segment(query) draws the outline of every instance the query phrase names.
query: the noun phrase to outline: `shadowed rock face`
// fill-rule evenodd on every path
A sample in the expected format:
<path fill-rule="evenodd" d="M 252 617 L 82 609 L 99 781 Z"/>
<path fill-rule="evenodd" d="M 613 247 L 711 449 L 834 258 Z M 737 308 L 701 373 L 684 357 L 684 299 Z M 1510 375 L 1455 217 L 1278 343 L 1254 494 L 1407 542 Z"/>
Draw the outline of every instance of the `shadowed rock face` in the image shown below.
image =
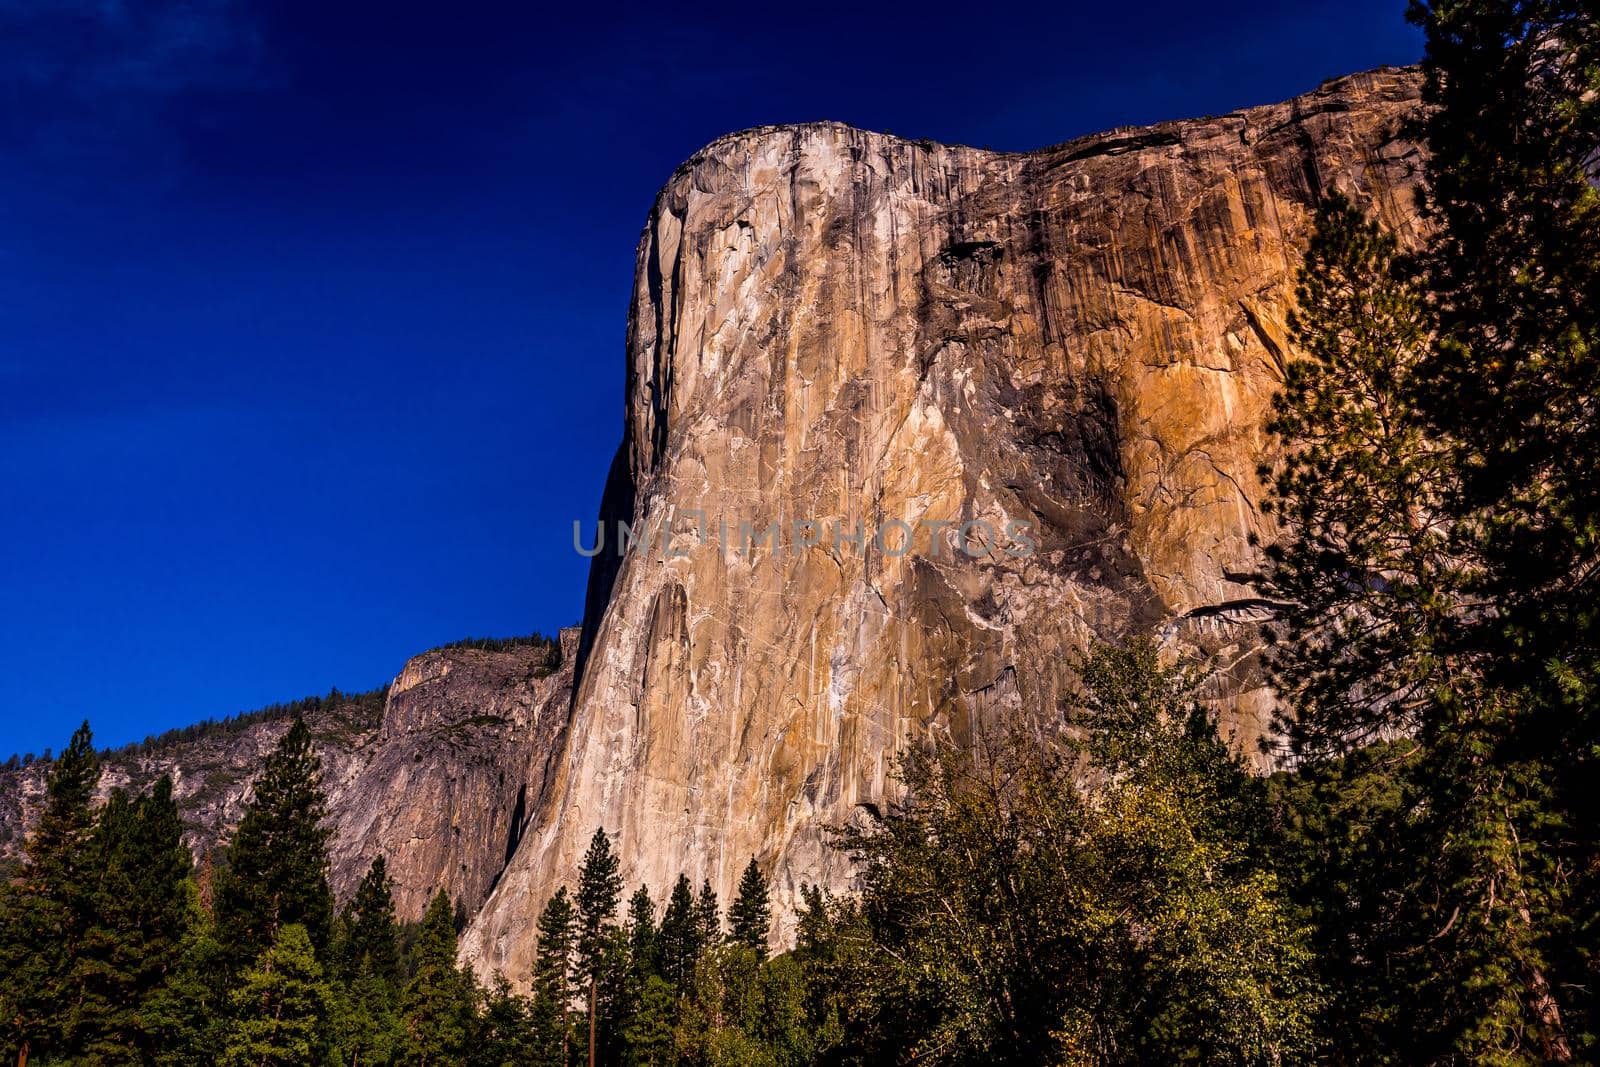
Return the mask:
<path fill-rule="evenodd" d="M 595 564 L 572 720 L 547 798 L 462 944 L 465 959 L 525 983 L 534 950 L 533 918 L 560 880 L 571 877 L 596 826 L 617 833 L 627 881 L 665 887 L 683 870 L 728 898 L 751 855 L 774 881 L 778 937 L 802 881 L 844 885 L 848 872 L 822 830 L 892 792 L 892 756 L 910 740 L 1055 705 L 1069 682 L 1068 659 L 1090 639 L 1154 627 L 1172 644 L 1214 657 L 1211 691 L 1223 723 L 1252 754 L 1272 705 L 1257 669 L 1259 606 L 1244 578 L 1258 563 L 1251 534 L 1271 535 L 1255 470 L 1272 448 L 1260 427 L 1288 357 L 1285 320 L 1315 201 L 1329 190 L 1345 191 L 1408 240 L 1416 236 L 1420 153 L 1399 131 L 1419 103 L 1416 73 L 1385 70 L 1338 80 L 1294 101 L 1213 118 L 1114 132 L 1023 155 L 918 143 L 829 123 L 755 129 L 717 140 L 678 170 L 656 200 L 639 247 L 628 335 L 626 430 L 601 513 L 653 531 L 677 513 L 671 545 Z M 889 520 L 983 524 L 939 532 L 921 525 L 907 554 L 899 526 L 874 545 L 871 532 Z M 726 549 L 697 542 L 688 508 L 728 522 Z M 777 521 L 785 550 L 744 551 L 737 523 L 762 531 Z M 822 519 L 822 545 L 793 552 L 792 520 Z M 866 545 L 834 540 L 861 521 Z M 1034 550 L 1006 532 L 1026 522 Z"/>
<path fill-rule="evenodd" d="M 434 650 L 411 659 L 380 701 L 364 700 L 324 708 L 306 717 L 320 759 L 329 812 L 331 882 L 339 900 L 349 900 L 374 856 L 382 853 L 395 883 L 396 910 L 401 919 L 419 919 L 432 895 L 442 886 L 471 912 L 483 902 L 517 844 L 529 815 L 544 803 L 569 709 L 578 630 L 563 631 L 559 664 L 545 647 L 523 646 L 493 652 L 462 648 Z M 114 788 L 141 790 L 163 775 L 171 775 L 191 850 L 203 858 L 227 840 L 243 814 L 252 781 L 289 724 L 283 720 L 258 723 L 107 760 L 98 789 L 102 798 Z M 0 772 L 0 861 L 16 860 L 42 806 L 48 764 Z"/>
<path fill-rule="evenodd" d="M 516 850 L 529 816 L 545 803 L 570 705 L 572 665 L 579 633 L 574 629 L 562 632 L 560 667 L 553 669 L 547 650 L 535 646 L 492 652 L 469 649 L 437 650 L 413 658 L 390 686 L 383 722 L 358 773 L 331 800 L 335 831 L 329 843 L 336 893 L 347 900 L 374 857 L 381 853 L 393 880 L 397 915 L 419 919 L 433 894 L 442 886 L 471 913 L 485 900 L 505 864 Z"/>

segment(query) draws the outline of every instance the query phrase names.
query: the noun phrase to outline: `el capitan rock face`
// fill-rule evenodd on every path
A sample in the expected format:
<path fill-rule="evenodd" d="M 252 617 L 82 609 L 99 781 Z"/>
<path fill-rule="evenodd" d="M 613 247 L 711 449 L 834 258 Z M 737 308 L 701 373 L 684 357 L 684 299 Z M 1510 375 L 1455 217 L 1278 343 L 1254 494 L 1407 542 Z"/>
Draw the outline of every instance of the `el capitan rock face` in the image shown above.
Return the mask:
<path fill-rule="evenodd" d="M 1273 448 L 1260 426 L 1289 354 L 1284 325 L 1316 198 L 1337 188 L 1410 240 L 1419 232 L 1414 195 L 1422 159 L 1400 130 L 1418 106 L 1418 74 L 1389 69 L 1338 80 L 1288 103 L 1093 137 L 1021 155 L 915 142 L 829 123 L 755 129 L 719 139 L 679 169 L 656 200 L 639 249 L 628 335 L 626 433 L 601 510 L 647 530 L 690 508 L 729 523 L 730 552 L 699 543 L 682 517 L 671 555 L 656 548 L 595 565 L 571 722 L 551 780 L 509 865 L 463 938 L 463 957 L 524 984 L 534 954 L 534 916 L 558 883 L 573 876 L 596 826 L 617 834 L 627 882 L 661 890 L 683 871 L 730 897 L 743 865 L 754 855 L 772 880 L 777 914 L 791 910 L 801 881 L 843 885 L 849 874 L 822 829 L 891 794 L 893 754 L 915 738 L 1055 705 L 1068 683 L 1068 660 L 1091 638 L 1153 627 L 1174 644 L 1215 658 L 1211 689 L 1223 725 L 1251 752 L 1272 707 L 1257 668 L 1259 607 L 1245 578 L 1258 562 L 1250 535 L 1271 533 L 1255 468 Z M 989 540 L 976 558 L 958 551 L 950 526 L 936 555 L 924 526 L 904 556 L 873 546 L 870 531 L 885 522 L 985 521 Z M 824 544 L 800 551 L 742 550 L 735 529 L 823 519 Z M 869 531 L 865 550 L 827 535 L 860 519 Z M 1003 535 L 1010 522 L 1030 523 L 1036 552 Z"/>

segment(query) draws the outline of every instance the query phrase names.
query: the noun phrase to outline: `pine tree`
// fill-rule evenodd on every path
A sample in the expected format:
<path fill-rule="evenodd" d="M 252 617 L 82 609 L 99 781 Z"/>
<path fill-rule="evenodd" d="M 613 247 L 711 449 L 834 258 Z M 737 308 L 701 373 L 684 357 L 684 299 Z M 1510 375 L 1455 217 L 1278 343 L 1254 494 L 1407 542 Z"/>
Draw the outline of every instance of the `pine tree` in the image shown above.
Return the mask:
<path fill-rule="evenodd" d="M 1404 1060 L 1432 1060 L 1461 1047 L 1518 1047 L 1536 1027 L 1524 1012 L 1542 999 L 1528 987 L 1548 984 L 1530 934 L 1529 875 L 1539 881 L 1542 772 L 1495 752 L 1518 713 L 1515 701 L 1495 692 L 1459 641 L 1462 619 L 1485 609 L 1467 598 L 1476 565 L 1449 508 L 1459 474 L 1450 439 L 1419 414 L 1418 397 L 1433 386 L 1423 369 L 1433 332 L 1415 282 L 1397 263 L 1394 242 L 1341 200 L 1323 205 L 1303 272 L 1292 336 L 1309 358 L 1292 364 L 1273 427 L 1290 445 L 1274 485 L 1285 537 L 1268 551 L 1273 564 L 1267 589 L 1283 606 L 1288 629 L 1271 658 L 1274 682 L 1289 698 L 1295 715 L 1284 727 L 1300 756 L 1351 769 L 1358 747 L 1400 731 L 1417 742 L 1395 754 L 1400 792 L 1379 868 L 1363 869 L 1355 882 L 1378 907 L 1335 905 L 1323 918 L 1330 973 L 1365 988 L 1367 1003 L 1349 1004 L 1350 985 L 1340 987 L 1346 1011 L 1332 1023 L 1341 1030 L 1352 1015 L 1379 1027 L 1363 1036 Z M 1383 982 L 1365 985 L 1363 959 L 1387 959 Z M 1326 924 L 1354 919 L 1370 925 L 1341 936 Z M 1314 845 L 1320 857 L 1335 852 L 1331 839 Z"/>
<path fill-rule="evenodd" d="M 163 1067 L 210 1067 L 219 1060 L 229 1015 L 227 955 L 215 936 L 214 926 L 195 878 L 185 881 L 180 894 L 187 913 L 186 931 L 175 968 L 167 980 L 153 992 L 142 1008 L 140 1020 L 144 1031 L 150 1035 L 157 1050 L 153 1061 Z"/>
<path fill-rule="evenodd" d="M 59 1007 L 72 1001 L 71 975 L 86 931 L 89 908 L 85 894 L 92 881 L 92 842 L 94 819 L 91 802 L 100 771 L 88 723 L 84 721 L 54 763 L 47 778 L 45 806 L 36 829 L 28 841 L 26 861 L 15 884 L 7 888 L 0 906 L 0 964 L 6 978 L 0 985 L 0 1030 L 9 1053 L 21 1064 L 31 1056 L 44 1058 L 60 1045 L 63 1037 Z"/>
<path fill-rule="evenodd" d="M 1577 726 L 1573 752 L 1587 758 L 1595 737 L 1593 715 L 1570 714 L 1591 706 L 1600 654 L 1600 610 L 1582 580 L 1600 561 L 1600 414 L 1593 403 L 1600 380 L 1600 201 L 1594 152 L 1600 137 L 1600 23 L 1591 4 L 1576 0 L 1440 0 L 1413 3 L 1411 15 L 1426 33 L 1425 135 L 1431 152 L 1426 208 L 1439 230 L 1427 256 L 1428 284 L 1438 309 L 1439 341 L 1429 351 L 1416 400 L 1431 427 L 1454 446 L 1459 489 L 1448 504 L 1475 553 L 1474 592 L 1493 601 L 1496 611 L 1467 619 L 1462 638 L 1471 645 L 1505 653 L 1496 664 L 1514 687 L 1532 686 L 1567 712 L 1547 717 Z"/>
<path fill-rule="evenodd" d="M 1493 1058 L 1503 1062 L 1570 1061 L 1594 1031 L 1600 921 L 1600 869 L 1590 794 L 1600 738 L 1591 698 L 1600 682 L 1600 617 L 1586 579 L 1600 563 L 1600 419 L 1591 400 L 1600 378 L 1600 322 L 1591 296 L 1600 282 L 1600 202 L 1592 156 L 1600 128 L 1600 22 L 1584 4 L 1539 1 L 1443 0 L 1411 8 L 1427 35 L 1424 133 L 1431 151 L 1427 208 L 1435 226 L 1420 276 L 1399 276 L 1391 243 L 1335 207 L 1323 211 L 1302 284 L 1295 344 L 1312 356 L 1289 379 L 1278 430 L 1303 444 L 1276 481 L 1286 525 L 1274 575 L 1291 623 L 1275 672 L 1296 707 L 1290 735 L 1304 755 L 1338 754 L 1360 742 L 1404 732 L 1415 740 L 1403 772 L 1386 907 L 1373 917 L 1395 963 L 1383 1013 L 1407 1018 L 1387 1035 L 1402 1059 Z"/>
<path fill-rule="evenodd" d="M 1475 607 L 1455 621 L 1450 656 L 1488 688 L 1446 707 L 1445 744 L 1428 746 L 1435 774 L 1454 787 L 1439 798 L 1470 831 L 1446 838 L 1476 840 L 1437 880 L 1470 921 L 1456 924 L 1457 958 L 1440 962 L 1472 983 L 1450 1042 L 1454 1051 L 1557 1061 L 1593 1056 L 1600 1015 L 1600 848 L 1593 783 L 1600 757 L 1600 607 L 1591 585 L 1600 561 L 1600 335 L 1600 191 L 1595 148 L 1600 136 L 1600 20 L 1584 0 L 1418 0 L 1411 15 L 1426 33 L 1425 135 L 1431 155 L 1426 206 L 1438 234 L 1427 254 L 1428 285 L 1438 310 L 1438 339 L 1420 370 L 1416 404 L 1433 433 L 1450 442 L 1458 479 L 1447 503 L 1458 541 L 1474 562 L 1467 591 Z M 1500 983 L 1480 980 L 1493 967 L 1504 972 Z"/>
<path fill-rule="evenodd" d="M 465 1056 L 475 1019 L 471 980 L 456 965 L 457 942 L 450 896 L 441 888 L 428 906 L 414 954 L 416 970 L 402 997 L 404 1039 L 402 1048 L 407 1061 L 420 1066 L 457 1063 Z"/>
<path fill-rule="evenodd" d="M 674 886 L 662 919 L 657 938 L 657 956 L 659 973 L 678 990 L 687 991 L 692 981 L 695 962 L 699 955 L 701 946 L 698 928 L 698 917 L 691 883 L 686 875 L 681 874 Z"/>
<path fill-rule="evenodd" d="M 1329 1049 L 1363 1049 L 1378 1063 L 1393 1058 L 1393 1051 L 1409 1044 L 1408 1033 L 1415 1030 L 1410 957 L 1398 954 L 1407 947 L 1397 938 L 1398 898 L 1414 891 L 1416 835 L 1404 785 L 1407 765 L 1415 760 L 1415 741 L 1403 738 L 1367 746 L 1338 759 L 1314 761 L 1270 777 L 1275 829 L 1267 849 L 1288 896 L 1296 903 L 1314 944 L 1316 965 L 1328 995 L 1322 1006 L 1319 1030 Z"/>
<path fill-rule="evenodd" d="M 1278 469 L 1262 468 L 1273 489 L 1267 507 L 1292 534 L 1267 548 L 1270 570 L 1265 591 L 1281 608 L 1272 679 L 1296 712 L 1289 736 L 1300 755 L 1313 758 L 1377 739 L 1395 728 L 1415 727 L 1441 677 L 1445 665 L 1437 645 L 1442 624 L 1453 612 L 1460 563 L 1448 552 L 1448 529 L 1438 518 L 1448 476 L 1442 448 L 1424 432 L 1408 395 L 1430 333 L 1429 313 L 1411 267 L 1390 236 L 1336 196 L 1321 206 L 1299 281 L 1290 330 L 1302 358 L 1290 363 L 1268 427 L 1286 442 L 1286 455 Z"/>
<path fill-rule="evenodd" d="M 654 920 L 654 905 L 647 888 L 642 883 L 630 899 L 627 922 L 630 964 L 640 976 L 656 972 L 656 946 L 657 932 Z"/>
<path fill-rule="evenodd" d="M 325 1024 L 329 1010 L 329 994 L 308 933 L 298 922 L 278 926 L 272 945 L 242 976 L 230 996 L 233 1014 L 220 1062 L 225 1067 L 292 1067 L 323 1061 L 326 1047 Z"/>
<path fill-rule="evenodd" d="M 132 894 L 124 861 L 135 815 L 125 791 L 117 788 L 98 811 L 86 853 L 85 884 L 80 887 L 81 935 L 69 966 L 68 985 L 76 994 L 57 1005 L 55 1023 L 60 1032 L 57 1054 L 68 1059 L 90 1058 L 108 1044 L 112 1063 L 125 1062 L 117 1052 L 129 1023 L 130 968 L 135 931 L 100 915 L 101 907 L 118 905 Z"/>
<path fill-rule="evenodd" d="M 320 763 L 312 748 L 310 730 L 298 716 L 270 755 L 254 784 L 252 799 L 228 849 L 225 867 L 216 876 L 215 900 L 220 941 L 233 952 L 236 961 L 246 960 L 272 943 L 280 926 L 291 923 L 303 926 L 318 954 L 327 951 L 333 920 L 333 899 L 328 883 L 326 804 L 320 785 Z"/>
<path fill-rule="evenodd" d="M 599 982 L 596 991 L 596 1042 L 594 1054 L 600 1063 L 620 1063 L 625 1043 L 624 1034 L 638 1008 L 643 982 L 632 962 L 629 932 L 625 926 L 613 924 L 606 932 L 602 954 Z"/>
<path fill-rule="evenodd" d="M 570 1040 L 569 1012 L 573 995 L 572 972 L 575 935 L 573 905 L 565 887 L 561 887 L 550 899 L 539 916 L 537 954 L 534 982 L 536 1027 L 540 1032 L 540 1044 L 548 1059 L 553 1051 L 559 1051 L 558 1063 L 567 1063 Z"/>
<path fill-rule="evenodd" d="M 348 982 L 353 972 L 351 953 L 350 934 L 353 921 L 353 907 L 347 904 L 336 912 L 330 930 L 328 947 L 321 956 L 328 974 L 342 982 Z"/>
<path fill-rule="evenodd" d="M 390 1063 L 401 1040 L 401 1024 L 398 1012 L 398 997 L 395 984 L 363 968 L 332 990 L 331 1032 L 339 1061 L 352 1067 Z"/>
<path fill-rule="evenodd" d="M 655 908 L 647 887 L 641 884 L 630 899 L 626 923 L 619 934 L 602 992 L 603 1015 L 611 1045 L 626 1047 L 628 1034 L 642 1005 L 648 979 L 657 975 L 657 932 L 654 915 Z"/>
<path fill-rule="evenodd" d="M 699 949 L 703 952 L 722 943 L 723 938 L 721 918 L 717 895 L 708 879 L 703 881 L 696 903 L 696 927 Z"/>
<path fill-rule="evenodd" d="M 132 802 L 117 790 L 100 813 L 91 848 L 98 874 L 88 898 L 89 916 L 81 950 L 71 973 L 77 996 L 71 1009 L 61 1012 L 73 1032 L 67 1044 L 75 1053 L 98 1062 L 147 1061 L 157 1052 L 160 1036 L 149 1033 L 143 1021 L 145 1004 L 177 970 L 192 912 L 185 890 L 193 862 L 182 838 L 182 822 L 173 798 L 171 780 L 163 775 L 147 794 Z"/>
<path fill-rule="evenodd" d="M 369 973 L 385 981 L 396 982 L 400 978 L 397 934 L 392 893 L 392 882 L 387 874 L 385 858 L 380 855 L 375 857 L 358 887 L 351 907 L 347 946 L 348 960 L 352 973 Z"/>
<path fill-rule="evenodd" d="M 567 1067 L 568 1061 L 567 1051 L 569 1047 L 567 1021 L 552 999 L 536 986 L 529 1008 L 529 1027 L 532 1037 L 531 1050 L 526 1062 L 531 1067 Z"/>
<path fill-rule="evenodd" d="M 674 1051 L 677 996 L 672 985 L 659 975 L 650 974 L 642 989 L 640 1007 L 624 1034 L 630 1062 L 641 1065 L 666 1065 L 675 1062 Z"/>
<path fill-rule="evenodd" d="M 527 998 L 516 995 L 503 975 L 496 975 L 495 982 L 485 998 L 482 1022 L 478 1039 L 475 1043 L 469 1063 L 483 1067 L 521 1067 L 538 1061 L 540 1053 L 531 1018 L 531 1006 Z"/>
<path fill-rule="evenodd" d="M 588 1059 L 591 1067 L 598 1062 L 598 1006 L 599 987 L 603 974 L 607 944 L 613 927 L 622 885 L 619 862 L 603 829 L 597 829 L 585 857 L 580 873 L 576 904 L 578 919 L 576 946 L 578 969 L 588 983 Z"/>
<path fill-rule="evenodd" d="M 771 915 L 767 885 L 753 857 L 742 875 L 735 901 L 729 910 L 732 940 L 753 949 L 761 959 L 765 959 Z"/>
<path fill-rule="evenodd" d="M 335 1042 L 342 1060 L 349 1064 L 386 1063 L 399 1041 L 400 1028 L 397 1005 L 401 975 L 397 928 L 395 923 L 391 881 L 382 855 L 374 859 L 357 889 L 353 902 L 337 919 L 332 955 L 337 958 L 343 984 L 336 992 L 334 1019 Z"/>

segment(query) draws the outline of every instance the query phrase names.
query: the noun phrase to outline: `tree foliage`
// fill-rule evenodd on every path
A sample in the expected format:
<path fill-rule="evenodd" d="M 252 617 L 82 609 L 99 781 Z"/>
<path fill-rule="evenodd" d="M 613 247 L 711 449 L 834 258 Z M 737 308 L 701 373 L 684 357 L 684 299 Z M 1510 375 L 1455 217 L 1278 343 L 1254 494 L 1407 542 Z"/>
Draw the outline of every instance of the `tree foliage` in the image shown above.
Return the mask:
<path fill-rule="evenodd" d="M 1045 742 L 1021 730 L 990 737 L 978 752 L 941 741 L 910 752 L 900 767 L 908 798 L 865 826 L 843 830 L 844 844 L 863 866 L 861 918 L 869 946 L 853 963 L 870 1008 L 850 1020 L 851 1037 L 870 1059 L 958 1063 L 1019 1062 L 1124 1063 L 1180 1061 L 1276 1063 L 1308 1054 L 1318 993 L 1311 978 L 1309 953 L 1259 845 L 1267 816 L 1260 790 L 1219 740 L 1184 671 L 1160 666 L 1153 645 L 1137 643 L 1126 650 L 1100 648 L 1081 667 L 1085 688 L 1069 716 L 1082 741 Z"/>
<path fill-rule="evenodd" d="M 380 855 L 374 858 L 356 891 L 350 911 L 346 950 L 347 964 L 352 973 L 368 973 L 386 982 L 395 983 L 401 977 L 391 880 L 388 875 L 385 858 Z"/>
<path fill-rule="evenodd" d="M 300 923 L 286 923 L 277 927 L 272 945 L 246 970 L 230 996 L 234 1013 L 219 1062 L 226 1067 L 289 1067 L 326 1061 L 325 1025 L 329 1010 L 329 993 L 308 932 Z"/>
<path fill-rule="evenodd" d="M 1414 728 L 1446 673 L 1439 625 L 1458 610 L 1461 562 L 1450 554 L 1450 524 L 1441 509 L 1448 472 L 1442 449 L 1425 430 L 1406 396 L 1431 333 L 1430 315 L 1413 263 L 1399 253 L 1395 240 L 1337 195 L 1322 206 L 1301 273 L 1290 331 L 1302 358 L 1290 363 L 1268 427 L 1287 442 L 1285 459 L 1275 470 L 1268 468 L 1273 496 L 1267 506 L 1294 535 L 1268 546 L 1271 594 L 1282 607 L 1274 680 L 1298 715 L 1290 737 L 1300 755 L 1320 755 L 1376 740 L 1387 730 Z"/>
<path fill-rule="evenodd" d="M 657 953 L 660 972 L 665 979 L 676 986 L 686 986 L 692 979 L 694 964 L 701 951 L 701 940 L 692 886 L 686 875 L 680 874 L 673 888 L 661 922 L 657 938 Z"/>
<path fill-rule="evenodd" d="M 742 874 L 734 904 L 728 909 L 732 940 L 748 947 L 760 957 L 765 959 L 771 916 L 767 884 L 753 857 Z"/>
<path fill-rule="evenodd" d="M 801 885 L 798 912 L 774 915 L 774 890 L 750 856 L 724 924 L 713 880 L 638 887 L 619 923 L 623 849 L 598 829 L 572 883 L 544 902 L 532 974 L 496 976 L 486 990 L 456 959 L 464 908 L 441 888 L 419 924 L 397 921 L 386 861 L 379 856 L 335 920 L 317 759 L 302 714 L 349 707 L 368 718 L 381 696 L 332 694 L 189 730 L 198 735 L 263 720 L 294 719 L 262 770 L 220 869 L 193 871 L 170 781 L 96 800 L 100 768 L 86 723 L 49 767 L 43 811 L 12 880 L 0 888 L 0 1052 L 34 1063 L 245 1064 L 506 1064 L 1185 1063 L 1590 1063 L 1600 1045 L 1600 853 L 1595 833 L 1600 495 L 1600 17 L 1575 0 L 1415 0 L 1411 13 L 1426 35 L 1427 236 L 1406 247 L 1337 195 L 1321 206 L 1296 292 L 1294 350 L 1270 426 L 1284 441 L 1283 461 L 1265 471 L 1279 528 L 1262 586 L 1281 614 L 1269 670 L 1287 702 L 1288 767 L 1265 781 L 1245 771 L 1196 697 L 1195 676 L 1144 640 L 1094 649 L 1072 668 L 1079 685 L 1064 709 L 1042 708 L 958 745 L 935 730 L 902 755 L 898 796 L 837 832 L 859 880 L 851 893 Z M 556 643 L 536 637 L 459 644 L 487 650 L 541 644 L 554 670 Z M 768 936 L 793 921 L 795 946 L 767 959 Z M 713 853 L 697 871 L 738 870 Z"/>
<path fill-rule="evenodd" d="M 149 997 L 173 977 L 181 960 L 183 940 L 190 918 L 190 902 L 184 889 L 192 867 L 169 777 L 162 777 L 148 793 L 132 800 L 115 791 L 99 814 L 90 849 L 92 871 L 85 901 L 84 936 L 69 976 L 76 993 L 71 1011 L 64 1013 L 71 1031 L 67 1045 L 74 1053 L 100 1063 L 147 1062 L 161 1045 L 160 1035 L 151 1030 L 143 1014 Z"/>
<path fill-rule="evenodd" d="M 248 960 L 274 942 L 279 926 L 293 923 L 302 926 L 319 955 L 327 950 L 333 917 L 333 899 L 328 884 L 326 802 L 320 787 L 320 767 L 305 720 L 296 718 L 268 757 L 254 784 L 252 798 L 227 850 L 225 865 L 217 874 L 216 906 L 220 940 L 239 960 Z"/>
<path fill-rule="evenodd" d="M 1275 425 L 1290 451 L 1274 482 L 1284 528 L 1267 587 L 1287 608 L 1274 674 L 1295 712 L 1284 727 L 1295 750 L 1335 785 L 1297 800 L 1312 807 L 1299 825 L 1324 836 L 1349 866 L 1301 870 L 1321 928 L 1352 923 L 1348 936 L 1322 936 L 1327 972 L 1347 979 L 1340 991 L 1354 1017 L 1369 1020 L 1370 1058 L 1424 1063 L 1453 1058 L 1509 1063 L 1570 1061 L 1593 1049 L 1597 854 L 1590 781 L 1595 763 L 1596 617 L 1592 590 L 1600 522 L 1594 399 L 1599 335 L 1593 302 L 1600 259 L 1595 146 L 1600 140 L 1600 21 L 1581 3 L 1444 0 L 1411 7 L 1427 38 L 1424 135 L 1431 151 L 1426 209 L 1434 231 L 1413 263 L 1345 202 L 1324 204 L 1302 278 L 1293 340 L 1307 358 L 1292 366 Z M 1383 839 L 1348 819 L 1352 807 L 1325 799 L 1372 784 L 1362 746 L 1400 736 L 1377 818 Z M 1340 901 L 1326 892 L 1344 882 L 1357 891 Z M 1370 964 L 1376 951 L 1394 963 L 1381 975 Z"/>
<path fill-rule="evenodd" d="M 72 1020 L 59 1008 L 74 1001 L 71 979 L 92 916 L 85 894 L 92 877 L 94 822 L 91 801 L 100 771 L 88 722 L 84 722 L 53 765 L 47 779 L 45 804 L 36 830 L 27 843 L 27 857 L 17 882 L 8 888 L 3 901 L 0 961 L 7 979 L 0 985 L 0 1020 L 11 1054 L 25 1059 L 30 1052 L 39 1057 L 65 1045 Z"/>
<path fill-rule="evenodd" d="M 402 1049 L 406 1062 L 422 1065 L 456 1063 L 464 1056 L 472 1036 L 474 997 L 471 978 L 456 965 L 457 943 L 452 904 L 447 893 L 441 888 L 429 904 L 415 951 L 415 973 L 402 995 L 403 1036 Z"/>

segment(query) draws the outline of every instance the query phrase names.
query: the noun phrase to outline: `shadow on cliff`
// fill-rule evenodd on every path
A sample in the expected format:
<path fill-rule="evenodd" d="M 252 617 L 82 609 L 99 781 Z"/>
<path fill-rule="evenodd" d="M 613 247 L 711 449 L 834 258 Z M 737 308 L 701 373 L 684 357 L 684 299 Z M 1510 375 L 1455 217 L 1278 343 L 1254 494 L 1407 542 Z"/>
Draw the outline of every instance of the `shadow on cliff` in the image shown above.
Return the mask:
<path fill-rule="evenodd" d="M 613 536 L 592 560 L 586 590 L 582 626 L 573 674 L 571 707 L 575 705 L 583 681 L 585 669 L 624 559 L 613 539 L 618 521 L 632 521 L 636 488 L 629 458 L 631 449 L 629 437 L 626 433 L 614 455 L 607 476 L 598 515 L 599 537 L 609 530 Z"/>

